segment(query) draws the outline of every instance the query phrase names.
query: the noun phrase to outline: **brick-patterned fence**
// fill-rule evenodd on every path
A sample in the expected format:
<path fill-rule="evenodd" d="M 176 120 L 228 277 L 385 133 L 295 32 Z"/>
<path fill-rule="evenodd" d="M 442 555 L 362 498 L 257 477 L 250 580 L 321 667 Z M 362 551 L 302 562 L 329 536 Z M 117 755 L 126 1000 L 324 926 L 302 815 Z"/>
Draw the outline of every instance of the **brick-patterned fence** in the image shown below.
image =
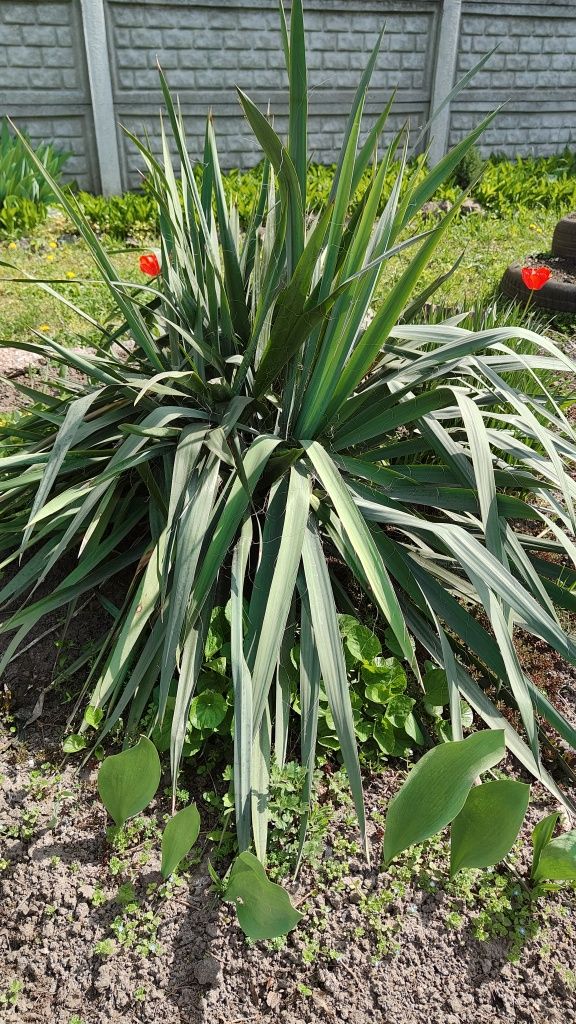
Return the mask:
<path fill-rule="evenodd" d="M 270 103 L 279 130 L 285 127 L 286 98 L 276 0 L 0 0 L 0 112 L 9 113 L 36 138 L 51 139 L 73 153 L 67 172 L 86 187 L 111 193 L 136 184 L 141 161 L 118 124 L 140 133 L 147 129 L 158 146 L 157 117 L 161 101 L 155 67 L 158 58 L 179 98 L 187 121 L 192 157 L 201 157 L 205 114 L 212 109 L 226 166 L 247 166 L 255 159 L 256 147 L 239 111 L 234 85 L 242 87 L 264 108 Z M 464 92 L 435 120 L 430 141 L 434 160 L 500 102 L 506 105 L 483 137 L 483 151 L 545 155 L 576 143 L 576 6 L 573 1 L 509 0 L 310 0 L 306 3 L 310 74 L 311 143 L 316 160 L 334 161 L 356 83 L 383 22 L 386 32 L 367 113 L 375 116 L 397 84 L 399 89 L 390 131 L 408 119 L 415 128 L 425 122 L 431 108 L 439 105 L 457 79 L 497 43 L 498 49 Z"/>

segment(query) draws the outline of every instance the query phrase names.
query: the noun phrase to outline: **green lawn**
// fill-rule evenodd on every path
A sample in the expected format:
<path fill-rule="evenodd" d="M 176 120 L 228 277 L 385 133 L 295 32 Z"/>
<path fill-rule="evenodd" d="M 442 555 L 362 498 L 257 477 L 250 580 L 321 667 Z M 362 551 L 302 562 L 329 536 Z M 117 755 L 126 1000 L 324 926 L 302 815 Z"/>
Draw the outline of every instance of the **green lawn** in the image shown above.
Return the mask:
<path fill-rule="evenodd" d="M 536 212 L 521 210 L 512 218 L 503 218 L 485 214 L 472 214 L 462 217 L 451 225 L 419 283 L 419 290 L 448 270 L 463 253 L 462 261 L 453 275 L 436 292 L 433 301 L 451 306 L 464 307 L 490 295 L 497 287 L 505 269 L 511 262 L 524 259 L 528 254 L 549 250 L 554 227 L 558 219 L 557 214 L 549 211 Z M 381 288 L 383 294 L 410 260 L 413 250 L 408 249 L 393 260 L 394 274 L 384 276 Z M 433 226 L 436 221 L 419 222 L 420 229 Z"/>
<path fill-rule="evenodd" d="M 463 252 L 463 259 L 457 271 L 435 294 L 434 301 L 452 307 L 465 308 L 480 299 L 487 299 L 497 286 L 505 267 L 511 262 L 529 254 L 549 249 L 552 232 L 558 217 L 555 213 L 521 211 L 512 219 L 473 214 L 461 218 L 451 226 L 419 284 L 419 289 L 447 270 Z M 60 240 L 70 228 L 64 217 L 52 216 L 34 239 L 0 244 L 0 260 L 14 263 L 23 274 L 64 281 L 56 286 L 71 301 L 102 323 L 109 323 L 114 306 L 105 288 L 98 281 L 85 245 L 81 240 Z M 32 284 L 21 284 L 5 279 L 18 272 L 0 266 L 0 337 L 3 341 L 30 339 L 32 330 L 46 331 L 66 345 L 89 343 L 94 335 L 89 325 L 78 315 Z M 118 270 L 119 279 L 147 283 L 138 268 L 139 250 L 122 251 L 112 242 L 109 247 Z M 409 249 L 391 260 L 384 274 L 380 294 L 384 295 L 407 264 L 413 251 Z M 433 226 L 435 220 L 417 223 L 413 231 Z"/>
<path fill-rule="evenodd" d="M 7 280 L 20 274 L 57 282 L 53 287 L 64 294 L 67 299 L 102 324 L 108 323 L 114 314 L 114 304 L 105 286 L 101 284 L 86 246 L 81 239 L 70 240 L 70 225 L 63 216 L 51 216 L 34 238 L 0 243 L 0 261 L 13 263 L 17 270 L 0 265 L 0 340 L 4 342 L 15 339 L 30 340 L 32 330 L 46 332 L 63 344 L 78 345 L 90 342 L 95 336 L 93 328 L 80 316 L 36 285 Z M 119 251 L 120 245 L 110 245 L 119 280 L 148 283 L 138 266 L 139 250 Z"/>

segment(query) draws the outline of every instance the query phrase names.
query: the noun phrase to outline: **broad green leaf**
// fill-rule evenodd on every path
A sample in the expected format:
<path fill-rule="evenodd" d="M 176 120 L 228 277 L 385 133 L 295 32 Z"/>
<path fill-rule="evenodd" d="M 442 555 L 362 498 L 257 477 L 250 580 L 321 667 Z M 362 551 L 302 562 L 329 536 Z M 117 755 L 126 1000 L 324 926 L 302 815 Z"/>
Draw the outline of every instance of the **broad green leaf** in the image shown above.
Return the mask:
<path fill-rule="evenodd" d="M 449 693 L 446 672 L 442 669 L 431 666 L 426 672 L 423 678 L 426 700 L 431 706 L 441 708 L 448 704 L 449 700 Z"/>
<path fill-rule="evenodd" d="M 161 768 L 158 753 L 153 743 L 143 735 L 136 745 L 117 754 L 106 757 L 100 767 L 98 777 L 98 789 L 100 797 L 108 812 L 118 826 L 122 826 L 127 819 L 139 813 L 146 808 L 156 793 L 160 782 Z"/>
<path fill-rule="evenodd" d="M 64 740 L 62 744 L 62 748 L 65 753 L 70 754 L 79 752 L 85 749 L 89 743 L 85 736 L 78 734 L 69 734 Z"/>
<path fill-rule="evenodd" d="M 374 724 L 373 731 L 373 736 L 380 749 L 384 754 L 391 755 L 396 754 L 398 745 L 395 731 L 392 723 L 385 718 Z"/>
<path fill-rule="evenodd" d="M 227 901 L 234 902 L 239 923 L 246 936 L 254 941 L 281 937 L 296 927 L 303 915 L 295 910 L 286 891 L 279 885 L 269 880 L 263 867 L 254 855 L 246 851 L 238 856 L 233 864 L 223 898 Z"/>
<path fill-rule="evenodd" d="M 351 615 L 339 615 L 338 619 L 340 630 L 347 648 L 357 662 L 371 661 L 381 653 L 381 646 L 380 642 L 374 633 Z"/>
<path fill-rule="evenodd" d="M 169 877 L 191 850 L 198 837 L 200 829 L 200 817 L 194 802 L 176 813 L 166 824 L 162 838 L 162 853 L 161 872 L 164 879 Z"/>
<path fill-rule="evenodd" d="M 194 728 L 203 729 L 215 729 L 221 724 L 227 713 L 227 705 L 225 699 L 220 693 L 210 690 L 205 690 L 191 700 L 189 718 L 190 722 Z"/>
<path fill-rule="evenodd" d="M 388 682 L 376 682 L 367 684 L 365 688 L 365 695 L 368 700 L 376 704 L 383 705 L 387 704 L 394 692 Z"/>
<path fill-rule="evenodd" d="M 557 811 L 551 813 L 539 822 L 535 827 L 532 833 L 533 856 L 532 863 L 532 878 L 537 869 L 543 849 L 551 840 L 555 829 L 561 814 Z"/>
<path fill-rule="evenodd" d="M 456 817 L 463 807 L 475 779 L 483 772 L 493 767 L 505 756 L 504 731 L 494 730 L 476 733 L 461 741 L 448 742 L 427 752 L 411 770 L 401 789 L 392 800 L 387 813 L 384 846 L 384 857 L 387 864 L 401 852 L 439 832 Z"/>
<path fill-rule="evenodd" d="M 548 881 L 576 881 L 576 831 L 570 831 L 550 840 L 542 849 L 537 866 L 533 874 L 533 882 Z"/>
<path fill-rule="evenodd" d="M 401 729 L 405 727 L 405 722 L 412 713 L 415 703 L 414 699 L 403 694 L 399 694 L 392 697 L 387 705 L 386 714 L 387 719 L 397 728 Z"/>
<path fill-rule="evenodd" d="M 84 722 L 89 726 L 96 729 L 100 724 L 103 718 L 104 713 L 102 709 L 92 706 L 88 706 L 84 713 Z"/>
<path fill-rule="evenodd" d="M 462 809 L 451 824 L 451 854 L 450 873 L 452 878 L 461 868 L 481 868 L 498 863 L 509 853 L 517 837 L 526 813 L 530 796 L 530 786 L 514 780 L 496 780 L 472 788 Z"/>
<path fill-rule="evenodd" d="M 542 783 L 555 798 L 571 812 L 575 809 L 569 796 L 561 790 L 549 773 L 537 764 L 529 747 L 522 739 L 508 720 L 496 707 L 477 682 L 460 664 L 456 662 L 456 676 L 458 688 L 471 706 L 490 729 L 504 731 L 506 745 L 514 755 L 538 781 Z M 412 608 L 407 616 L 411 628 L 416 638 L 434 659 L 441 660 L 441 645 L 437 636 L 426 621 Z"/>

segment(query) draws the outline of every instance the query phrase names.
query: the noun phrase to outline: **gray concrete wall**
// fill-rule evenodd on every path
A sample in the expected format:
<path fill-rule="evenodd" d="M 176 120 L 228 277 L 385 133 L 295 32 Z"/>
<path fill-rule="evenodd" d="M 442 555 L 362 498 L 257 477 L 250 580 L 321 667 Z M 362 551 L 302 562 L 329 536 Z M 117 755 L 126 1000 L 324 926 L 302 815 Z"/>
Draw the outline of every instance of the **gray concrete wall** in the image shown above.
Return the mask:
<path fill-rule="evenodd" d="M 159 143 L 157 128 L 161 99 L 155 67 L 158 58 L 183 106 L 193 159 L 201 157 L 205 114 L 213 109 L 224 166 L 246 166 L 258 159 L 258 151 L 240 113 L 233 86 L 240 85 L 264 109 L 270 102 L 279 131 L 285 128 L 286 97 L 276 0 L 10 0 L 0 0 L 0 111 L 9 113 L 36 138 L 52 139 L 75 154 L 67 170 L 85 186 L 110 192 L 137 184 L 140 159 L 118 124 L 140 133 L 147 129 L 156 148 Z M 389 130 L 395 130 L 408 118 L 415 129 L 426 120 L 431 104 L 438 105 L 454 82 L 497 42 L 500 46 L 486 67 L 434 125 L 433 158 L 437 158 L 500 102 L 507 104 L 484 137 L 482 150 L 539 155 L 576 145 L 576 7 L 572 0 L 547 4 L 533 0 L 497 3 L 492 0 L 308 0 L 306 7 L 310 77 L 310 141 L 315 160 L 334 161 L 355 87 L 383 21 L 388 26 L 366 113 L 376 116 L 397 84 L 400 90 Z"/>
<path fill-rule="evenodd" d="M 19 0 L 0 0 L 0 114 L 8 114 L 37 141 L 51 141 L 72 155 L 67 167 L 68 175 L 79 180 L 88 188 L 99 189 L 100 179 L 97 172 L 91 100 L 87 76 L 80 4 L 73 0 Z"/>

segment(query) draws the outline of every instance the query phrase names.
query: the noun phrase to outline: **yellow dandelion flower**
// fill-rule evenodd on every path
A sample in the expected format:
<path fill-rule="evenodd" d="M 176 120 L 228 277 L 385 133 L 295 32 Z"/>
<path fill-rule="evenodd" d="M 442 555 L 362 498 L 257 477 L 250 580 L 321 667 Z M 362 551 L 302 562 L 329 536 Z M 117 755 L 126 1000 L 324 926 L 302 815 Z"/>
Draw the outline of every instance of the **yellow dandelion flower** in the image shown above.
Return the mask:
<path fill-rule="evenodd" d="M 67 271 L 66 274 L 66 276 L 68 279 L 72 279 L 76 277 L 75 273 L 71 271 Z"/>
<path fill-rule="evenodd" d="M 53 241 L 50 241 L 49 243 L 49 247 L 52 249 L 56 249 L 57 247 L 57 243 Z"/>
<path fill-rule="evenodd" d="M 11 241 L 8 246 L 9 249 L 16 249 L 17 247 L 17 243 L 13 241 Z"/>
<path fill-rule="evenodd" d="M 39 331 L 45 332 L 49 332 L 51 329 L 50 325 L 43 323 L 45 324 L 41 324 L 38 328 Z"/>
<path fill-rule="evenodd" d="M 46 258 L 47 261 L 51 261 L 54 260 L 54 254 L 50 253 L 51 254 L 47 254 L 45 258 Z"/>

